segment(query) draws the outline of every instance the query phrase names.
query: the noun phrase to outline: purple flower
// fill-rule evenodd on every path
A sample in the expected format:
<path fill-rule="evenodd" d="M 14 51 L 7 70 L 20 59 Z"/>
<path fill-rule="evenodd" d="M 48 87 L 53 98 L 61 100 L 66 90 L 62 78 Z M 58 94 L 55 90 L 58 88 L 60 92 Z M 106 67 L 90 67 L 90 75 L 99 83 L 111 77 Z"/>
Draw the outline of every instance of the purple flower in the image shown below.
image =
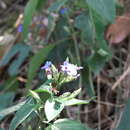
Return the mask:
<path fill-rule="evenodd" d="M 24 25 L 20 24 L 17 29 L 18 32 L 22 32 L 23 30 L 23 26 Z"/>
<path fill-rule="evenodd" d="M 45 69 L 46 70 L 50 68 L 52 64 L 52 62 L 50 61 L 46 61 L 45 65 L 41 67 L 41 69 Z"/>
<path fill-rule="evenodd" d="M 59 13 L 63 15 L 64 14 L 68 11 L 68 8 L 61 8 L 59 12 Z"/>

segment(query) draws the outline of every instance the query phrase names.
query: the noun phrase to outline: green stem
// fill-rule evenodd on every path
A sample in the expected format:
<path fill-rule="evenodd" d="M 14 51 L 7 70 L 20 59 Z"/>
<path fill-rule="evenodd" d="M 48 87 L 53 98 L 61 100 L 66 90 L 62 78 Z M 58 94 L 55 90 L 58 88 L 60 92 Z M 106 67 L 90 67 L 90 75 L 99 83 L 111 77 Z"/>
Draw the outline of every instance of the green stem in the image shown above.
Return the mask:
<path fill-rule="evenodd" d="M 74 42 L 75 51 L 77 59 L 77 62 L 78 66 L 81 66 L 81 63 L 80 52 L 77 40 L 76 35 L 76 33 L 73 27 L 70 22 L 69 23 L 69 25 L 72 32 L 72 38 Z M 78 88 L 82 88 L 82 75 L 80 75 L 78 86 Z M 80 120 L 80 114 L 81 106 L 79 106 L 78 120 Z M 79 98 L 81 98 L 82 94 L 81 96 L 81 92 L 79 95 Z M 69 19 L 67 16 L 68 20 L 69 21 Z M 80 72 L 80 74 L 81 74 L 81 73 Z"/>

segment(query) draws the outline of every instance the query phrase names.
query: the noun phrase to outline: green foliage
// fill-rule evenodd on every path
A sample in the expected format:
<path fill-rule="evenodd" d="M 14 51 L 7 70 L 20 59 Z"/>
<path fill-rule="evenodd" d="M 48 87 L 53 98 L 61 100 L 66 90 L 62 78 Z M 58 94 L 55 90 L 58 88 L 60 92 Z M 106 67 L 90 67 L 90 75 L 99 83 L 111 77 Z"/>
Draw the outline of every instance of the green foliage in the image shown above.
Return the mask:
<path fill-rule="evenodd" d="M 64 107 L 64 104 L 51 99 L 48 99 L 45 104 L 45 111 L 46 117 L 48 121 L 49 122 L 55 118 L 60 114 Z"/>
<path fill-rule="evenodd" d="M 37 7 L 36 9 L 39 10 L 41 10 L 43 6 L 47 1 L 48 0 L 38 0 Z"/>
<path fill-rule="evenodd" d="M 52 96 L 52 91 L 51 93 L 52 86 L 45 84 L 44 84 L 37 89 L 34 91 L 38 93 L 43 103 L 46 103 L 44 102 Z"/>
<path fill-rule="evenodd" d="M 28 46 L 24 44 L 17 44 L 13 46 L 9 51 L 10 52 L 7 52 L 3 58 L 0 63 L 0 66 L 4 66 L 8 64 L 12 58 L 13 58 L 17 55 L 19 56 L 13 61 L 8 69 L 8 71 L 10 75 L 14 75 L 18 74 L 20 67 L 28 56 L 30 51 L 31 51 L 31 48 Z"/>
<path fill-rule="evenodd" d="M 34 104 L 29 103 L 25 103 L 25 104 L 21 106 L 21 107 L 17 112 L 15 115 L 15 116 L 11 122 L 9 129 L 10 130 L 15 130 L 18 126 L 20 124 L 36 109 L 36 105 Z"/>
<path fill-rule="evenodd" d="M 23 38 L 25 39 L 27 37 L 29 26 L 32 20 L 33 16 L 33 14 L 34 14 L 39 3 L 38 4 L 39 0 L 34 0 L 36 1 L 32 0 L 29 0 L 29 1 L 26 6 L 24 12 L 24 16 L 23 29 Z"/>
<path fill-rule="evenodd" d="M 60 119 L 56 121 L 52 124 L 52 125 L 45 129 L 48 130 L 73 130 L 71 129 L 80 130 L 92 130 L 90 128 L 86 127 L 82 124 L 80 122 L 67 119 Z"/>
<path fill-rule="evenodd" d="M 0 121 L 5 117 L 10 114 L 18 110 L 19 109 L 21 109 L 19 108 L 27 102 L 25 100 L 24 102 L 18 103 L 18 104 L 4 109 L 0 111 Z"/>
<path fill-rule="evenodd" d="M 9 129 L 10 130 L 14 130 L 24 121 L 29 117 L 30 117 L 31 113 L 35 111 L 38 117 L 40 118 L 41 122 L 46 122 L 46 118 L 47 120 L 47 124 L 48 123 L 58 117 L 60 113 L 61 113 L 65 106 L 75 105 L 84 104 L 88 104 L 90 101 L 79 100 L 75 98 L 79 93 L 80 93 L 81 89 L 75 90 L 74 92 L 70 93 L 71 92 L 64 93 L 60 96 L 56 95 L 58 94 L 61 86 L 60 85 L 61 81 L 63 82 L 61 83 L 66 83 L 66 80 L 68 80 L 68 78 L 73 77 L 70 81 L 71 81 L 77 78 L 78 74 L 77 70 L 79 70 L 83 68 L 72 64 L 67 60 L 62 65 L 60 70 L 59 70 L 50 62 L 46 62 L 43 68 L 45 69 L 47 76 L 48 80 L 41 86 L 38 89 L 34 90 L 29 90 L 29 94 L 28 95 L 29 97 L 25 103 L 20 107 L 18 108 L 16 113 L 15 116 L 11 122 Z M 69 71 L 69 73 L 66 73 L 64 69 L 66 67 L 67 67 Z M 62 78 L 63 79 L 65 80 L 62 81 Z M 82 128 L 82 124 L 80 127 Z M 39 95 L 42 94 L 43 96 Z M 44 114 L 46 117 L 45 119 Z M 52 85 L 55 84 L 55 86 Z M 41 126 L 36 126 L 39 127 Z"/>
<path fill-rule="evenodd" d="M 89 96 L 94 96 L 95 94 L 92 74 L 96 75 L 100 73 L 106 62 L 110 59 L 112 55 L 106 42 L 104 38 L 104 33 L 106 26 L 114 20 L 115 16 L 115 0 L 82 0 L 78 1 L 64 0 L 57 0 L 52 2 L 51 6 L 46 9 L 47 10 L 46 14 L 48 18 L 48 25 L 47 29 L 48 31 L 44 41 L 41 42 L 48 44 L 49 42 L 53 43 L 42 47 L 36 54 L 29 58 L 29 65 L 27 75 L 27 81 L 26 85 L 27 89 L 32 89 L 32 83 L 33 79 L 37 76 L 37 72 L 45 61 L 51 57 L 54 62 L 60 63 L 65 58 L 67 54 L 73 62 L 84 67 L 83 75 L 83 83 L 87 90 Z M 88 104 L 93 99 L 85 100 L 81 100 L 76 98 L 81 91 L 81 89 L 76 90 L 72 92 L 68 90 L 62 94 L 60 93 L 60 89 L 63 84 L 77 79 L 80 75 L 78 71 L 82 68 L 77 66 L 73 64 L 68 63 L 67 67 L 62 64 L 57 68 L 52 64 L 48 67 L 44 69 L 47 76 L 47 81 L 43 84 L 39 83 L 40 87 L 33 90 L 29 90 L 28 94 L 25 101 L 11 107 L 9 105 L 12 101 L 14 95 L 10 95 L 7 92 L 6 95 L 0 95 L 2 100 L 0 100 L 1 105 L 0 120 L 1 120 L 7 115 L 17 111 L 10 125 L 10 130 L 15 130 L 18 126 L 24 122 L 26 125 L 26 119 L 30 118 L 31 122 L 33 122 L 31 116 L 33 112 L 37 115 L 35 118 L 39 121 L 38 128 L 40 127 L 44 129 L 47 126 L 46 130 L 73 130 L 71 129 L 80 130 L 91 130 L 90 128 L 85 126 L 79 122 L 67 119 L 62 119 L 56 120 L 66 105 L 67 106 L 83 104 Z M 10 75 L 15 75 L 19 74 L 19 69 L 29 55 L 30 50 L 31 52 L 31 47 L 24 44 L 17 44 L 11 48 L 11 49 L 4 57 L 0 63 L 0 66 L 4 66 L 8 64 L 14 58 L 18 55 L 18 58 L 12 62 L 8 70 Z M 23 34 L 23 40 L 26 40 L 28 33 L 29 27 L 32 21 L 33 15 L 37 12 L 35 11 L 40 11 L 47 1 L 48 0 L 29 0 L 26 6 L 24 11 Z M 126 117 L 123 116 L 123 124 L 127 122 Z M 128 128 L 121 125 L 119 130 Z M 126 106 L 126 112 L 128 115 L 128 109 Z M 31 125 L 28 129 L 34 129 Z M 85 53 L 90 51 L 89 56 Z M 8 101 L 6 102 L 2 102 L 3 99 Z M 30 100 L 28 102 L 28 96 Z M 46 126 L 43 125 L 46 123 Z"/>
<path fill-rule="evenodd" d="M 48 10 L 51 12 L 58 12 L 63 5 L 64 7 L 65 3 L 69 0 L 61 0 L 63 1 L 58 1 L 53 4 Z"/>
<path fill-rule="evenodd" d="M 81 14 L 75 18 L 75 27 L 79 29 L 80 31 L 81 29 L 81 37 L 83 41 L 87 44 L 92 44 L 93 40 L 95 36 L 91 20 L 89 15 L 84 13 Z"/>
<path fill-rule="evenodd" d="M 94 10 L 100 15 L 107 20 L 111 22 L 112 21 L 113 21 L 116 15 L 115 14 L 115 1 L 113 0 L 86 0 L 86 2 L 89 6 L 90 8 Z"/>
<path fill-rule="evenodd" d="M 79 105 L 84 104 L 89 104 L 90 102 L 90 100 L 86 101 L 87 100 L 81 100 L 73 98 L 73 99 L 68 100 L 63 102 L 65 106 Z"/>
<path fill-rule="evenodd" d="M 10 104 L 11 106 L 14 98 L 14 93 L 10 92 L 2 94 L 0 94 L 0 111 L 10 106 Z"/>

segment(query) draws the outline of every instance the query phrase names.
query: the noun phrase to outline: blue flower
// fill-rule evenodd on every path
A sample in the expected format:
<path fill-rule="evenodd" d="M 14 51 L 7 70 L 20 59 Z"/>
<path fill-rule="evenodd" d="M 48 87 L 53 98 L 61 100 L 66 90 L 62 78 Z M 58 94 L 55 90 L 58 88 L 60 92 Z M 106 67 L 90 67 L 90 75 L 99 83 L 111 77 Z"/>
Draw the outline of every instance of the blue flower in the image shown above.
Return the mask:
<path fill-rule="evenodd" d="M 45 70 L 50 68 L 52 64 L 52 62 L 50 61 L 46 61 L 45 65 L 41 67 L 41 69 L 45 69 Z"/>
<path fill-rule="evenodd" d="M 17 29 L 18 32 L 22 32 L 23 30 L 23 26 L 24 25 L 20 24 Z"/>
<path fill-rule="evenodd" d="M 68 8 L 61 8 L 59 12 L 59 13 L 63 15 L 64 14 L 68 11 Z"/>

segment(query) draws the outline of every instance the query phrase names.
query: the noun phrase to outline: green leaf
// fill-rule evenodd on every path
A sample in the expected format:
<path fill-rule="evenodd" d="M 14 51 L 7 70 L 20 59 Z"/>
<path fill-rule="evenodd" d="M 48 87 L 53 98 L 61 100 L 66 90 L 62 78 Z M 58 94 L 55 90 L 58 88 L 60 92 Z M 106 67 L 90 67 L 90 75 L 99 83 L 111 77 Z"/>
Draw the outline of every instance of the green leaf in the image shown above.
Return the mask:
<path fill-rule="evenodd" d="M 19 125 L 34 111 L 36 107 L 36 105 L 34 104 L 27 103 L 23 105 L 22 106 L 17 112 L 15 115 L 15 116 L 11 122 L 9 129 L 10 130 L 15 130 L 18 126 Z"/>
<path fill-rule="evenodd" d="M 10 92 L 7 93 L 1 94 L 0 95 L 0 111 L 5 108 L 9 107 L 12 103 L 14 98 L 14 93 Z"/>
<path fill-rule="evenodd" d="M 41 100 L 38 94 L 32 90 L 29 90 L 29 95 L 30 95 L 35 98 L 39 103 Z"/>
<path fill-rule="evenodd" d="M 46 37 L 47 41 L 50 37 L 56 26 L 57 17 L 50 14 L 48 17 L 48 30 L 47 39 Z M 52 11 L 58 12 L 59 10 L 68 0 L 61 0 L 63 1 L 54 2 L 54 3 L 49 9 L 50 12 L 54 12 Z M 60 28 L 60 30 L 64 30 L 62 29 Z M 59 25 L 59 24 L 58 23 L 58 25 Z M 62 27 L 63 27 L 63 26 L 62 25 Z M 59 35 L 58 36 L 59 38 Z"/>
<path fill-rule="evenodd" d="M 106 28 L 106 27 L 108 24 L 108 22 L 102 19 L 103 18 L 94 11 L 92 9 L 90 12 L 91 12 L 90 16 L 91 14 L 91 20 L 90 18 L 92 25 L 93 23 L 93 25 L 95 29 L 94 28 L 96 35 L 94 36 L 98 37 L 102 37 L 101 36 L 103 37 L 102 40 L 104 37 L 104 32 Z"/>
<path fill-rule="evenodd" d="M 65 3 L 69 0 L 61 0 L 63 1 L 54 2 L 54 3 L 48 10 L 51 12 L 56 11 L 54 12 L 58 12 L 61 7 L 65 5 Z"/>
<path fill-rule="evenodd" d="M 29 0 L 29 1 L 26 6 L 24 12 L 24 16 L 23 29 L 23 38 L 25 39 L 27 37 L 28 31 L 29 26 L 32 20 L 33 15 L 35 12 L 38 5 L 39 0 Z"/>
<path fill-rule="evenodd" d="M 50 99 L 48 99 L 45 104 L 45 114 L 48 121 L 49 122 L 55 118 L 60 114 L 64 107 L 64 104 L 61 103 Z"/>
<path fill-rule="evenodd" d="M 88 59 L 88 63 L 92 71 L 92 73 L 93 71 L 95 75 L 99 74 L 100 70 L 101 71 L 105 64 L 107 60 L 107 57 L 102 56 L 96 52 L 97 53 L 95 53 Z"/>
<path fill-rule="evenodd" d="M 66 119 L 60 119 L 56 121 L 51 125 L 47 128 L 45 129 L 48 130 L 74 130 L 72 129 L 77 130 L 93 130 L 88 127 L 84 127 L 86 126 L 77 121 Z"/>
<path fill-rule="evenodd" d="M 17 90 L 19 86 L 19 82 L 17 76 L 13 76 L 13 77 L 8 78 L 4 83 L 1 87 L 0 85 L 0 92 L 1 90 L 6 91 L 13 91 L 13 92 Z"/>
<path fill-rule="evenodd" d="M 37 8 L 35 9 L 40 10 L 41 10 L 43 6 L 47 1 L 48 0 L 38 0 Z"/>
<path fill-rule="evenodd" d="M 19 103 L 18 104 L 5 109 L 0 111 L 0 121 L 6 116 L 16 111 L 20 108 L 22 108 L 20 107 L 26 103 L 26 101 Z"/>
<path fill-rule="evenodd" d="M 128 99 L 127 103 L 124 110 L 121 120 L 119 124 L 119 126 L 114 130 L 130 130 L 130 116 L 129 118 L 130 112 L 130 99 Z"/>
<path fill-rule="evenodd" d="M 47 85 L 43 85 L 41 86 L 39 87 L 41 88 L 36 89 L 35 92 L 42 93 L 47 92 L 51 94 L 51 89 L 52 87 Z"/>
<path fill-rule="evenodd" d="M 36 72 L 39 68 L 41 64 L 42 64 L 49 53 L 55 46 L 56 45 L 48 45 L 48 46 L 43 48 L 40 50 L 39 51 L 39 52 L 34 55 L 31 60 L 29 64 L 28 77 L 28 81 L 26 85 L 28 88 L 31 84 L 31 82 L 36 75 L 37 73 Z"/>
<path fill-rule="evenodd" d="M 95 75 L 99 74 L 99 73 L 102 69 L 107 61 L 111 59 L 112 55 L 112 53 L 111 53 L 107 44 L 102 35 L 101 35 L 97 37 L 97 39 L 96 43 L 95 48 L 92 49 L 94 49 L 92 54 L 87 60 L 89 66 L 92 72 L 94 72 Z"/>
<path fill-rule="evenodd" d="M 56 26 L 56 19 L 58 19 L 50 14 L 48 17 L 48 33 L 46 38 L 47 40 L 47 42 L 50 37 Z"/>
<path fill-rule="evenodd" d="M 81 91 L 81 88 L 78 88 L 80 89 L 73 91 L 75 92 L 69 93 L 71 92 L 67 92 L 56 98 L 55 99 L 56 101 L 61 102 L 67 104 L 67 100 L 68 101 L 72 102 L 69 100 L 71 100 L 77 96 Z"/>
<path fill-rule="evenodd" d="M 75 27 L 79 29 L 80 31 L 81 29 L 81 36 L 83 40 L 88 41 L 84 43 L 91 43 L 92 45 L 92 42 L 95 36 L 93 27 L 92 23 L 90 19 L 90 16 L 84 13 L 82 13 L 82 14 L 76 17 L 75 22 Z"/>
<path fill-rule="evenodd" d="M 5 55 L 1 61 L 0 64 L 0 66 L 4 66 L 8 64 L 11 59 L 18 54 L 18 56 L 11 64 L 8 70 L 8 71 L 10 75 L 14 75 L 18 74 L 19 70 L 20 67 L 25 60 L 29 54 L 29 53 L 31 50 L 32 49 L 28 46 L 24 44 L 17 44 L 11 48 L 7 54 L 5 54 Z"/>
<path fill-rule="evenodd" d="M 116 13 L 115 5 L 115 1 L 113 0 L 86 0 L 86 1 L 90 8 L 91 8 L 97 12 L 98 14 L 102 16 L 102 18 L 103 18 L 109 21 L 110 22 L 112 22 L 114 19 L 116 15 L 115 13 Z"/>
<path fill-rule="evenodd" d="M 70 100 L 64 101 L 63 102 L 65 106 L 67 106 L 78 105 L 82 104 L 86 104 L 90 103 L 90 100 L 87 101 L 85 100 L 74 99 L 76 98 Z"/>
<path fill-rule="evenodd" d="M 65 97 L 62 95 L 58 98 L 63 101 L 69 100 L 74 98 L 81 92 L 81 88 L 77 89 L 79 90 L 76 90 L 70 94 L 66 97 Z"/>
<path fill-rule="evenodd" d="M 52 87 L 48 85 L 44 85 L 44 83 L 41 87 L 40 85 L 40 88 L 36 89 L 35 92 L 37 92 L 39 95 L 43 103 L 45 103 L 46 100 L 52 96 L 52 90 L 51 89 Z"/>

